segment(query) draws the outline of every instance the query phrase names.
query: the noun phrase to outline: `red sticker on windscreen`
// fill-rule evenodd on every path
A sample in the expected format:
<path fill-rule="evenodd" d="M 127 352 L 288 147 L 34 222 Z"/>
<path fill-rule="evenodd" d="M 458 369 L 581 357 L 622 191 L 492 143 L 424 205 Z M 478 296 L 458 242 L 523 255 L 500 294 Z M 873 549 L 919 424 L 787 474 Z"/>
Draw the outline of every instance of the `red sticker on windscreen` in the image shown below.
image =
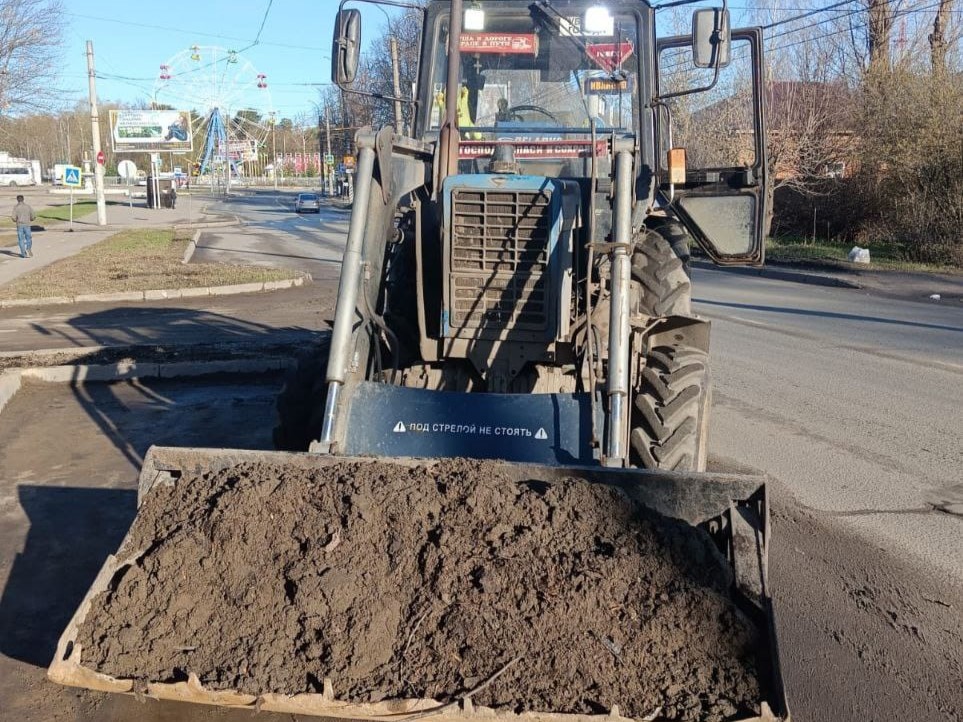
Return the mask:
<path fill-rule="evenodd" d="M 460 52 L 477 53 L 510 54 L 524 54 L 533 55 L 537 54 L 538 44 L 537 35 L 521 33 L 462 33 L 460 37 Z"/>
<path fill-rule="evenodd" d="M 527 140 L 520 138 L 510 141 L 475 141 L 463 140 L 459 142 L 459 159 L 490 158 L 496 145 L 509 144 L 513 146 L 515 159 L 522 160 L 581 158 L 592 157 L 591 140 Z M 596 140 L 596 155 L 603 156 L 607 153 L 607 142 L 603 140 Z"/>

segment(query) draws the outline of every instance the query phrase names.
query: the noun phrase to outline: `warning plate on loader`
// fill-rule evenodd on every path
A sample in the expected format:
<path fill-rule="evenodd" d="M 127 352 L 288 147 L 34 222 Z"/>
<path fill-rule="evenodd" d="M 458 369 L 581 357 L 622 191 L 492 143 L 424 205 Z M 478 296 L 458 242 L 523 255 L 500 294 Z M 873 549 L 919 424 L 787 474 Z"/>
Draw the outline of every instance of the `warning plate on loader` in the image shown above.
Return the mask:
<path fill-rule="evenodd" d="M 344 452 L 349 455 L 428 457 L 455 457 L 464 456 L 557 465 L 591 463 L 591 405 L 589 394 L 503 394 L 443 392 L 400 387 L 363 381 L 353 395 Z"/>

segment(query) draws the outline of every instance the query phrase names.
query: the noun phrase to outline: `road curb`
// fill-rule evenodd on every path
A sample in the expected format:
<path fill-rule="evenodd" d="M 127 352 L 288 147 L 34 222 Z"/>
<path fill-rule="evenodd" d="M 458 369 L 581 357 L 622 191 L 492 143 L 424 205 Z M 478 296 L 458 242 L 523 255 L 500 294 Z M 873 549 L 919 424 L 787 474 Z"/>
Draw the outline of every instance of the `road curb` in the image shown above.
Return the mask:
<path fill-rule="evenodd" d="M 182 264 L 188 264 L 196 250 L 198 240 L 201 234 L 201 230 L 196 230 L 192 236 L 191 240 L 188 243 L 182 258 Z"/>
<path fill-rule="evenodd" d="M 69 365 L 42 367 L 27 367 L 19 370 L 19 380 L 25 379 L 53 383 L 106 382 L 144 378 L 164 378 L 193 377 L 223 373 L 261 373 L 285 370 L 294 366 L 297 361 L 292 357 L 273 357 L 269 358 L 231 359 L 208 361 L 187 361 L 138 363 L 134 361 L 121 361 L 113 364 Z"/>
<path fill-rule="evenodd" d="M 160 363 L 154 362 L 138 364 L 132 361 L 122 361 L 114 364 L 37 367 L 10 369 L 0 372 L 0 413 L 21 389 L 23 380 L 37 381 L 47 383 L 67 383 L 108 382 L 149 378 L 159 378 L 168 379 L 230 373 L 235 374 L 252 374 L 284 371 L 296 366 L 297 360 L 293 357 L 282 357 Z"/>
<path fill-rule="evenodd" d="M 240 224 L 240 220 L 236 216 L 231 219 L 212 221 L 204 221 L 191 223 L 189 222 L 174 223 L 172 225 L 175 230 L 182 230 L 214 228 L 226 227 Z"/>
<path fill-rule="evenodd" d="M 11 369 L 0 372 L 0 412 L 15 395 L 19 390 L 21 386 L 21 370 L 17 369 Z"/>
<path fill-rule="evenodd" d="M 747 275 L 779 280 L 830 287 L 857 289 L 864 288 L 860 283 L 842 278 L 815 273 L 782 269 L 770 267 L 758 268 L 727 266 L 718 266 L 710 262 L 692 260 L 691 265 L 695 268 L 710 270 L 714 270 L 741 275 Z"/>
<path fill-rule="evenodd" d="M 181 298 L 233 295 L 281 290 L 299 287 L 312 280 L 311 274 L 304 273 L 294 278 L 272 281 L 209 287 L 200 287 L 169 289 L 155 289 L 143 291 L 84 294 L 71 297 L 52 297 L 27 299 L 0 300 L 0 309 L 30 306 L 60 305 L 87 302 L 109 302 L 150 301 Z"/>
<path fill-rule="evenodd" d="M 125 358 L 133 358 L 139 353 L 152 352 L 156 349 L 167 349 L 172 352 L 207 353 L 217 353 L 216 349 L 207 343 L 152 342 L 143 344 L 93 345 L 60 347 L 6 351 L 0 351 L 0 359 L 16 359 L 27 356 L 39 358 L 55 356 L 62 356 L 65 360 L 58 365 L 75 366 L 73 362 L 95 353 L 108 352 L 123 354 Z M 263 343 L 258 341 L 243 343 L 232 343 L 228 345 L 229 354 L 241 352 L 262 355 L 272 358 L 294 357 L 302 353 L 306 345 L 318 342 L 320 338 L 330 336 L 331 330 L 326 330 L 289 333 Z M 12 366 L 5 370 L 33 367 L 37 364 L 26 363 L 19 366 Z M 167 361 L 157 360 L 148 363 L 170 363 Z M 214 344 L 219 348 L 224 344 Z M 215 358 L 211 360 L 226 360 Z"/>

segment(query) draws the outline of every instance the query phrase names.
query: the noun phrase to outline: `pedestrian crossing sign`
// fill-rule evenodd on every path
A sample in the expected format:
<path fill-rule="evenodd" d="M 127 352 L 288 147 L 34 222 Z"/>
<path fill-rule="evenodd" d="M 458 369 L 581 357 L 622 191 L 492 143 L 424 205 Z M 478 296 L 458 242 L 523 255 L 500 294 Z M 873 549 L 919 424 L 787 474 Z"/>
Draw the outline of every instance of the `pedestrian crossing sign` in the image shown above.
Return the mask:
<path fill-rule="evenodd" d="M 65 166 L 63 173 L 63 185 L 71 187 L 79 187 L 82 185 L 81 174 L 81 168 L 74 166 Z"/>

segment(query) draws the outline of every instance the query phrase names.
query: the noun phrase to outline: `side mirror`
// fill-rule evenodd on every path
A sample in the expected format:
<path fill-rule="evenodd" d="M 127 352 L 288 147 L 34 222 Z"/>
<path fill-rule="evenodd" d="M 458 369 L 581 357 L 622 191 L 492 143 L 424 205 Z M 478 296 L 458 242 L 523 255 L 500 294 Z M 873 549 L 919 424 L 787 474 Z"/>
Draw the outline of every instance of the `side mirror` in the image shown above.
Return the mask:
<path fill-rule="evenodd" d="M 332 58 L 331 73 L 332 82 L 339 86 L 348 85 L 354 82 L 358 70 L 361 46 L 361 15 L 358 9 L 343 9 L 338 12 L 335 19 L 331 58 Z"/>
<path fill-rule="evenodd" d="M 728 66 L 730 59 L 730 28 L 728 11 L 715 8 L 708 8 L 694 11 L 692 17 L 692 47 L 693 61 L 696 67 L 703 68 L 715 68 L 717 63 L 720 68 Z"/>

